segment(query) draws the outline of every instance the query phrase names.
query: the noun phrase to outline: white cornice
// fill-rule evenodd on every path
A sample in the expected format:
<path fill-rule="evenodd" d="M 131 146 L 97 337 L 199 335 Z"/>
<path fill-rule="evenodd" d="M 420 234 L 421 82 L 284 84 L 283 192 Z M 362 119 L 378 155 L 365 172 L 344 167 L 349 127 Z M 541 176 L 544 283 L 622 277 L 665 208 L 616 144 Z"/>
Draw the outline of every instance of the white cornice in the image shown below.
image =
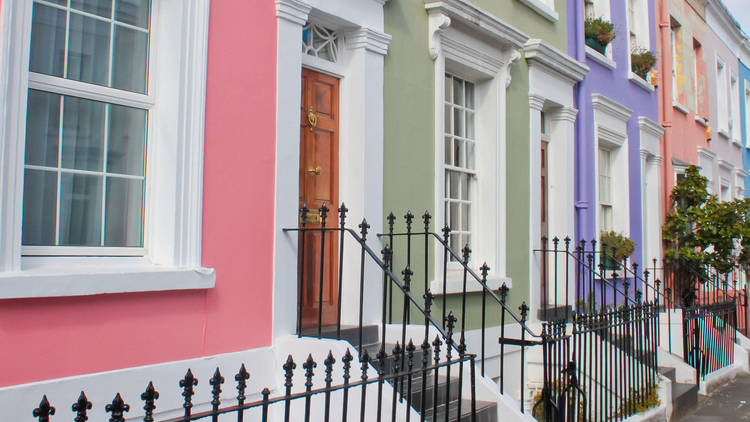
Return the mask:
<path fill-rule="evenodd" d="M 709 159 L 712 160 L 716 158 L 716 153 L 707 148 L 702 147 L 698 147 L 697 150 L 698 155 L 704 156 Z"/>
<path fill-rule="evenodd" d="M 296 24 L 303 25 L 305 24 L 307 20 L 312 7 L 306 3 L 298 0 L 275 0 L 276 10 L 276 16 L 279 18 L 284 19 Z"/>
<path fill-rule="evenodd" d="M 540 39 L 530 39 L 525 43 L 524 48 L 525 57 L 530 65 L 538 64 L 553 72 L 561 74 L 572 84 L 581 81 L 589 70 L 588 66 L 580 63 L 571 57 L 558 50 Z"/>
<path fill-rule="evenodd" d="M 560 108 L 558 112 L 552 115 L 552 119 L 558 121 L 566 121 L 571 123 L 575 123 L 577 116 L 579 110 L 573 107 L 569 107 L 565 106 L 565 107 Z"/>
<path fill-rule="evenodd" d="M 529 94 L 529 100 L 530 108 L 535 110 L 540 111 L 543 109 L 544 103 L 546 100 L 546 98 L 540 95 L 534 94 Z"/>
<path fill-rule="evenodd" d="M 617 119 L 626 122 L 630 117 L 632 113 L 632 110 L 601 94 L 592 94 L 592 105 L 594 110 L 608 114 Z"/>
<path fill-rule="evenodd" d="M 726 8 L 720 0 L 708 0 L 706 5 L 707 9 L 707 16 L 706 23 L 711 22 L 708 18 L 709 12 L 716 12 L 712 14 L 717 17 L 720 24 L 733 39 L 737 44 L 742 44 L 746 37 L 740 26 L 735 19 Z"/>
<path fill-rule="evenodd" d="M 718 161 L 718 165 L 721 167 L 731 171 L 732 170 L 734 170 L 734 166 L 729 162 L 725 160 L 721 159 L 719 160 Z"/>
<path fill-rule="evenodd" d="M 463 0 L 424 0 L 425 4 L 425 8 L 429 14 L 439 13 L 446 16 L 456 24 L 461 24 L 477 31 L 489 37 L 493 40 L 514 49 L 520 49 L 529 38 L 528 36 L 515 28 L 492 15 Z"/>
<path fill-rule="evenodd" d="M 736 169 L 735 171 L 735 175 L 743 178 L 747 176 L 749 174 L 742 169 Z"/>
<path fill-rule="evenodd" d="M 665 129 L 660 125 L 644 116 L 639 116 L 638 119 L 639 127 L 642 132 L 646 132 L 658 138 L 660 138 L 663 134 Z"/>
<path fill-rule="evenodd" d="M 348 48 L 355 49 L 364 48 L 369 51 L 383 55 L 387 55 L 388 47 L 392 38 L 390 35 L 367 28 L 361 28 L 347 33 Z"/>
<path fill-rule="evenodd" d="M 622 146 L 627 140 L 627 134 L 606 127 L 598 124 L 597 129 L 597 139 L 606 143 L 618 146 Z"/>

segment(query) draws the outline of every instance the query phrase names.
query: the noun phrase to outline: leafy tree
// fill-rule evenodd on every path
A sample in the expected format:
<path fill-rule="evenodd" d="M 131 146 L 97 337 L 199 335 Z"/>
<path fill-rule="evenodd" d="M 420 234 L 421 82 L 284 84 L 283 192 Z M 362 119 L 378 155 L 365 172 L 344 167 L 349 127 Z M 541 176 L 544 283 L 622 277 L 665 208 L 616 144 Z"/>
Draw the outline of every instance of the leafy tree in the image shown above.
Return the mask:
<path fill-rule="evenodd" d="M 675 274 L 675 285 L 685 305 L 691 304 L 695 294 L 694 290 L 695 282 L 703 283 L 708 279 L 707 266 L 711 266 L 722 274 L 728 273 L 739 265 L 750 266 L 750 203 L 744 199 L 739 199 L 729 202 L 720 202 L 716 196 L 707 194 L 707 178 L 700 175 L 696 166 L 690 166 L 684 175 L 671 192 L 672 208 L 668 213 L 662 230 L 663 238 L 667 246 L 665 250 L 665 262 Z"/>

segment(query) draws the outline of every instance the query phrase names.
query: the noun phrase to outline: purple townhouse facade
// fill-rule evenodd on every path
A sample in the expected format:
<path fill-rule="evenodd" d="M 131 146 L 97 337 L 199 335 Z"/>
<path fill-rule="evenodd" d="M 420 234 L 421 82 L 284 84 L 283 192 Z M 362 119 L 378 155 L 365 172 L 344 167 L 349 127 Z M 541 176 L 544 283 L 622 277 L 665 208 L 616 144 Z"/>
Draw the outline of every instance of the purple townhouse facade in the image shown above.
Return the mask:
<path fill-rule="evenodd" d="M 653 71 L 644 78 L 631 71 L 631 51 L 651 51 L 655 56 L 658 42 L 653 0 L 568 0 L 568 54 L 590 67 L 590 71 L 576 87 L 575 98 L 578 113 L 575 150 L 575 237 L 577 242 L 597 240 L 602 232 L 613 231 L 628 236 L 633 240 L 635 249 L 630 259 L 642 269 L 644 264 L 661 257 L 660 230 L 661 221 L 660 194 L 662 161 L 660 143 L 663 128 L 658 123 L 658 97 L 655 88 L 657 76 Z M 587 45 L 584 31 L 585 19 L 601 18 L 614 24 L 616 36 L 602 53 Z"/>

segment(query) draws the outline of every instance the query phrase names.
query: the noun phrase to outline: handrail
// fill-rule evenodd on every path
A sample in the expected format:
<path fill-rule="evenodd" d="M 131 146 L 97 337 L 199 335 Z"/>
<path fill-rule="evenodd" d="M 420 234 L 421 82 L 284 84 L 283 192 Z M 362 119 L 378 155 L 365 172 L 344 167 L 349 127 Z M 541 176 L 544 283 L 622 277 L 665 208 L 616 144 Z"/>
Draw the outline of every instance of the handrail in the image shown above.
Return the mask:
<path fill-rule="evenodd" d="M 388 276 L 409 300 L 426 319 L 430 321 L 444 339 L 448 337 L 447 333 L 443 330 L 441 325 L 423 308 L 410 292 L 405 288 L 403 283 L 377 255 L 367 244 L 354 230 L 349 228 L 335 227 L 328 228 L 323 227 L 319 228 L 283 228 L 282 232 L 311 231 L 319 231 L 323 232 L 332 231 L 345 232 L 350 234 L 360 244 L 363 249 Z M 452 344 L 453 348 L 457 348 L 456 344 Z M 366 224 L 366 219 L 362 221 Z"/>
<path fill-rule="evenodd" d="M 532 331 L 521 318 L 516 315 L 493 290 L 489 288 L 479 275 L 467 265 L 457 253 L 449 246 L 447 241 L 435 232 L 431 232 L 394 233 L 377 233 L 377 237 L 391 236 L 403 236 L 410 235 L 414 236 L 421 235 L 432 235 L 435 239 L 439 241 L 452 257 L 456 259 L 456 262 L 460 264 L 467 273 L 471 275 L 474 279 L 499 305 L 528 333 L 534 337 L 538 338 L 542 337 L 541 333 L 537 334 Z"/>

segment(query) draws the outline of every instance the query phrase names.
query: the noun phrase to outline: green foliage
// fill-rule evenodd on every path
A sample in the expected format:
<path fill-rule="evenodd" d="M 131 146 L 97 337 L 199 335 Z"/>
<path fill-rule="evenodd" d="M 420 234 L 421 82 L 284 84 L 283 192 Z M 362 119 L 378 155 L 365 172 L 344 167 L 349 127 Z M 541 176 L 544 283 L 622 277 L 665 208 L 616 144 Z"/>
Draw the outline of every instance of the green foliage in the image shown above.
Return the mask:
<path fill-rule="evenodd" d="M 653 67 L 656 63 L 656 58 L 651 51 L 644 49 L 637 49 L 631 52 L 631 68 L 633 72 L 645 80 L 647 77 L 648 73 Z"/>
<path fill-rule="evenodd" d="M 613 257 L 618 261 L 622 261 L 626 257 L 630 256 L 634 250 L 634 242 L 628 237 L 622 234 L 612 231 L 607 232 L 602 232 L 600 235 L 600 245 L 606 256 Z"/>
<path fill-rule="evenodd" d="M 638 391 L 633 388 L 632 387 L 624 403 L 621 404 L 615 416 L 626 416 L 643 412 L 649 409 L 660 405 L 660 401 L 658 397 L 657 386 L 656 384 L 651 384 L 646 390 L 646 392 Z"/>
<path fill-rule="evenodd" d="M 721 273 L 728 273 L 738 265 L 748 266 L 750 262 L 750 204 L 747 199 L 739 199 L 729 202 L 720 202 L 716 196 L 709 195 L 707 189 L 707 179 L 699 174 L 698 169 L 691 165 L 686 171 L 684 178 L 678 182 L 671 193 L 672 209 L 667 215 L 662 231 L 663 238 L 667 245 L 665 252 L 665 261 L 688 286 L 695 281 L 703 282 L 707 279 L 706 265 L 711 265 Z M 687 301 L 689 292 L 679 292 Z"/>
<path fill-rule="evenodd" d="M 601 17 L 593 19 L 589 18 L 584 20 L 585 38 L 592 38 L 596 40 L 605 48 L 615 37 L 614 25 Z"/>

